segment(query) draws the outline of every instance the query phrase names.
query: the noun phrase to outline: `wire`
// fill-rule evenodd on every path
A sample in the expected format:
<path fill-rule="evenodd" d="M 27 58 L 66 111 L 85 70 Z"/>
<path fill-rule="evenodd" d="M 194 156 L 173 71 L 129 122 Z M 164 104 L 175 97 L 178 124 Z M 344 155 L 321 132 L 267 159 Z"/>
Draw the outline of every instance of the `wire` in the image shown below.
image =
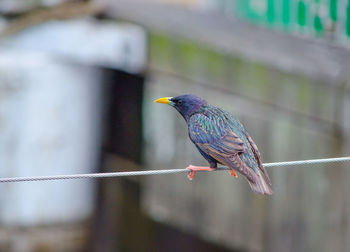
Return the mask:
<path fill-rule="evenodd" d="M 265 168 L 266 167 L 285 166 L 303 165 L 318 164 L 330 163 L 339 162 L 345 162 L 350 161 L 350 157 L 342 157 L 338 158 L 334 158 L 318 159 L 307 160 L 291 161 L 281 162 L 267 163 L 263 164 Z"/>
<path fill-rule="evenodd" d="M 158 170 L 138 171 L 122 172 L 100 173 L 79 174 L 65 175 L 43 176 L 22 177 L 4 178 L 0 178 L 0 183 L 19 182 L 42 181 L 58 180 L 79 179 L 104 178 L 116 177 L 133 176 L 153 175 L 170 174 L 190 172 L 185 168 L 183 169 L 178 169 Z M 306 165 L 320 164 L 340 162 L 346 162 L 350 161 L 350 157 L 343 157 L 339 158 L 315 159 L 309 160 L 289 161 L 283 162 L 265 163 L 263 167 L 295 166 Z M 220 167 L 216 170 L 228 170 L 228 167 Z"/>

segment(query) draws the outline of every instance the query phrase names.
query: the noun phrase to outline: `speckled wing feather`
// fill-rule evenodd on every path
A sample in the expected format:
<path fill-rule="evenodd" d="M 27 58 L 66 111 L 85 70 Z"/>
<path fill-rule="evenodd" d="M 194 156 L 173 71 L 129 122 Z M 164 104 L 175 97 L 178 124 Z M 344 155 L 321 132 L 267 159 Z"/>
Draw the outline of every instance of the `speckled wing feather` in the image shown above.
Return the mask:
<path fill-rule="evenodd" d="M 189 134 L 192 141 L 205 153 L 212 157 L 220 163 L 226 165 L 230 166 L 241 173 L 253 182 L 255 177 L 252 173 L 251 168 L 247 167 L 239 158 L 238 154 L 246 152 L 246 148 L 243 141 L 234 133 L 223 119 L 214 115 L 198 113 L 194 115 L 190 118 L 189 129 Z"/>
<path fill-rule="evenodd" d="M 261 160 L 261 156 L 257 146 L 249 135 L 245 132 L 243 132 L 247 139 L 250 145 L 252 151 L 257 161 L 259 167 L 263 173 L 269 185 L 272 185 L 271 181 L 267 172 L 265 168 L 262 164 Z"/>
<path fill-rule="evenodd" d="M 189 131 L 189 135 L 192 141 L 196 144 L 209 144 L 214 151 L 218 151 L 224 154 L 230 154 L 235 153 L 244 152 L 245 150 L 244 142 L 228 127 L 226 122 L 222 118 L 215 115 L 211 113 L 196 113 L 191 116 L 188 122 Z"/>
<path fill-rule="evenodd" d="M 267 190 L 259 170 L 261 170 L 269 183 L 270 181 L 266 172 L 261 163 L 260 154 L 255 144 L 241 124 L 238 120 L 228 113 L 218 108 L 208 105 L 201 108 L 201 110 L 191 116 L 188 121 L 189 133 L 190 138 L 199 149 L 216 160 L 220 163 L 230 167 L 238 171 L 248 179 L 253 190 L 258 193 L 273 193 L 269 187 Z"/>

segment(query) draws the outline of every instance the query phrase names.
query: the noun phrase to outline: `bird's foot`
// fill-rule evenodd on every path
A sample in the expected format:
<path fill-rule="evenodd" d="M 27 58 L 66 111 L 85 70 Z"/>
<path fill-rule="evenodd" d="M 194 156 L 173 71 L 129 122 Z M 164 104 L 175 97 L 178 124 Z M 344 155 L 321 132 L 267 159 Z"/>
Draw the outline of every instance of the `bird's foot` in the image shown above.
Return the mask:
<path fill-rule="evenodd" d="M 190 170 L 189 171 L 187 174 L 188 179 L 191 180 L 193 179 L 197 171 L 213 171 L 217 169 L 214 168 L 198 166 L 189 165 L 186 169 Z"/>
<path fill-rule="evenodd" d="M 238 176 L 233 169 L 230 169 L 230 175 L 236 177 L 234 178 L 238 178 Z"/>

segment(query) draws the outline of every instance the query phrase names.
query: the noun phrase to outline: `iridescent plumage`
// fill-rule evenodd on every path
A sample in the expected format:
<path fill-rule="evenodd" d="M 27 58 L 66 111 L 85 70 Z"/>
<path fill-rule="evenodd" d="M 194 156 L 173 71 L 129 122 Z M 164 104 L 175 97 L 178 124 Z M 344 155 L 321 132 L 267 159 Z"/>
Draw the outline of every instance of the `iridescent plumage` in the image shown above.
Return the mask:
<path fill-rule="evenodd" d="M 193 95 L 182 95 L 170 99 L 168 103 L 177 109 L 187 122 L 188 127 L 189 137 L 196 146 L 205 159 L 209 162 L 211 168 L 217 168 L 218 163 L 225 165 L 240 173 L 246 177 L 253 191 L 260 194 L 273 194 L 270 187 L 271 182 L 267 173 L 262 164 L 259 151 L 256 145 L 243 126 L 233 115 L 221 109 L 208 104 L 205 100 Z"/>

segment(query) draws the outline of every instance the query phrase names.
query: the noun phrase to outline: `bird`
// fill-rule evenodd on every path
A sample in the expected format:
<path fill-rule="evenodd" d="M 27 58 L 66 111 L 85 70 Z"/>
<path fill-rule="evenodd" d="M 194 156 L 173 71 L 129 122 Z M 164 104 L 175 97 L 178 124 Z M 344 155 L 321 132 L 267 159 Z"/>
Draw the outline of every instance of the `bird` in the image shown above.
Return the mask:
<path fill-rule="evenodd" d="M 240 121 L 234 116 L 228 112 L 222 109 L 209 104 L 206 100 L 192 94 L 185 94 L 174 97 L 165 97 L 157 99 L 153 102 L 167 104 L 173 107 L 180 113 L 187 123 L 189 137 L 200 153 L 209 162 L 209 167 L 197 166 L 190 165 L 186 168 L 189 170 L 187 176 L 191 181 L 197 171 L 213 171 L 217 169 L 219 164 L 229 167 L 231 176 L 237 177 L 236 171 L 243 175 L 247 180 L 253 192 L 257 194 L 263 194 L 270 195 L 273 193 L 271 188 L 272 184 L 268 174 L 261 161 L 261 155 L 256 145 Z"/>

